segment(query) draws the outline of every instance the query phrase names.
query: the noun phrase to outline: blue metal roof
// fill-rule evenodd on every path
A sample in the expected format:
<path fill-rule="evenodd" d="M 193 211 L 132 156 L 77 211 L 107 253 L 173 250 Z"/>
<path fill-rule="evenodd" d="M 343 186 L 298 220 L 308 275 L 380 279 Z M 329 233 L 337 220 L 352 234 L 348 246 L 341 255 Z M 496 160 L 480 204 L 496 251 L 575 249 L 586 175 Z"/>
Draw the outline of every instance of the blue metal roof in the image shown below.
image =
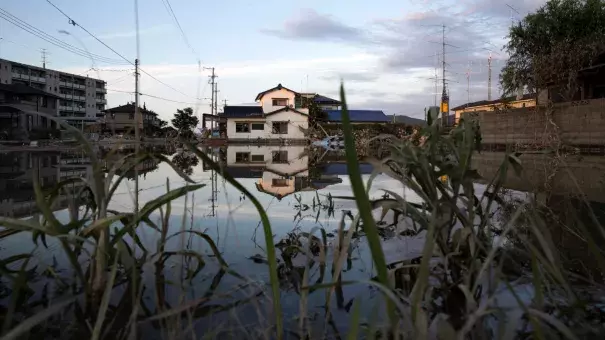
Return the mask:
<path fill-rule="evenodd" d="M 351 122 L 390 122 L 391 120 L 385 115 L 383 111 L 379 110 L 350 110 L 348 111 Z M 329 110 L 325 112 L 327 113 L 329 122 L 342 122 L 342 110 Z"/>

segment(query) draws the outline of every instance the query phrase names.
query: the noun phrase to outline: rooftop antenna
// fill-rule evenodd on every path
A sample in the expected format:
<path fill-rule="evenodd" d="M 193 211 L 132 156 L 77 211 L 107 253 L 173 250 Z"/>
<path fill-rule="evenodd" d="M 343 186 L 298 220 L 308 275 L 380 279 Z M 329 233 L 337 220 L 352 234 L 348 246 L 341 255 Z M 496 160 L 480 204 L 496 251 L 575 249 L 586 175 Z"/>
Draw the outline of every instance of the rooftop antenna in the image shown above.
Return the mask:
<path fill-rule="evenodd" d="M 44 69 L 46 69 L 47 57 L 48 53 L 44 47 L 41 51 L 42 61 L 42 65 Z"/>

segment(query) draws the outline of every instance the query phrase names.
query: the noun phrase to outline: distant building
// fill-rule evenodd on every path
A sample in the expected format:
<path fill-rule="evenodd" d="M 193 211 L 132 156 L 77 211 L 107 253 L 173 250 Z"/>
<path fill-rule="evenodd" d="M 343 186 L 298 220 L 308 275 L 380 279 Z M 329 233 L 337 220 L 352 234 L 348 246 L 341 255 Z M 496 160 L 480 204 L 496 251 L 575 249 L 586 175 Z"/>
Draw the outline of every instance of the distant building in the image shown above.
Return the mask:
<path fill-rule="evenodd" d="M 120 133 L 129 133 L 134 134 L 135 120 L 135 106 L 133 102 L 106 110 L 104 114 L 104 117 L 101 122 L 103 132 Z M 145 133 L 149 133 L 159 126 L 159 119 L 157 113 L 147 109 L 139 107 L 139 110 L 141 114 L 141 122 L 139 122 L 139 127 L 140 131 L 144 131 Z"/>
<path fill-rule="evenodd" d="M 100 79 L 96 79 L 74 74 L 48 69 L 41 67 L 0 59 L 0 83 L 5 85 L 12 84 L 26 85 L 60 97 L 58 112 L 58 116 L 66 120 L 70 125 L 81 128 L 86 125 L 93 124 L 101 117 L 106 104 L 106 82 Z"/>
<path fill-rule="evenodd" d="M 392 115 L 392 122 L 394 123 L 411 125 L 412 126 L 426 126 L 426 121 L 423 119 L 415 118 L 404 115 Z"/>
<path fill-rule="evenodd" d="M 3 139 L 14 140 L 24 140 L 29 138 L 32 131 L 37 130 L 43 130 L 57 127 L 57 123 L 45 117 L 40 116 L 38 113 L 43 113 L 51 116 L 56 117 L 58 113 L 58 105 L 59 97 L 54 94 L 22 84 L 0 84 L 0 135 Z"/>
<path fill-rule="evenodd" d="M 513 108 L 536 107 L 536 96 L 533 94 L 527 94 L 522 96 L 503 98 L 489 101 L 485 100 L 468 103 L 452 108 L 456 122 L 458 122 L 462 114 L 466 112 L 492 111 L 501 110 L 507 108 Z"/>
<path fill-rule="evenodd" d="M 320 110 L 327 113 L 327 123 L 341 123 L 341 102 L 337 100 L 315 93 L 300 93 L 278 84 L 277 86 L 259 93 L 255 98 L 259 105 L 251 106 L 225 106 L 224 111 L 217 116 L 205 115 L 202 122 L 204 126 L 207 119 L 218 121 L 218 128 L 221 136 L 231 141 L 245 142 L 249 141 L 264 140 L 307 141 L 305 134 L 309 127 L 309 101 L 312 100 Z M 381 110 L 349 110 L 352 123 L 387 123 L 392 121 Z"/>
<path fill-rule="evenodd" d="M 308 108 L 304 107 L 303 97 L 298 93 L 278 84 L 277 86 L 258 94 L 256 100 L 261 106 L 225 106 L 224 111 L 219 117 L 219 132 L 228 139 L 233 141 L 274 140 L 302 141 L 306 139 L 303 130 L 308 129 Z"/>

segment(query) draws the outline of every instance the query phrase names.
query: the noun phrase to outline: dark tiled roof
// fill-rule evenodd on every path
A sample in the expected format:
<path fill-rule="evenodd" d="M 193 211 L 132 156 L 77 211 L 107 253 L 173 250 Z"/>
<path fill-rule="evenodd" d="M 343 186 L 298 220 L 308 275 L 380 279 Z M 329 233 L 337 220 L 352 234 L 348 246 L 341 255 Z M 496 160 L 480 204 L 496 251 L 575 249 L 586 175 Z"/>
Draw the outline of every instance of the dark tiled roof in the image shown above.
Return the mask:
<path fill-rule="evenodd" d="M 331 98 L 320 95 L 316 95 L 314 98 L 314 102 L 324 104 L 336 104 L 340 105 L 341 103 L 340 101 L 332 99 Z"/>
<path fill-rule="evenodd" d="M 4 91 L 13 93 L 18 94 L 25 94 L 38 95 L 50 97 L 57 99 L 60 99 L 60 97 L 54 94 L 46 92 L 46 91 L 29 86 L 21 84 L 0 84 L 0 91 Z"/>
<path fill-rule="evenodd" d="M 132 102 L 127 104 L 112 108 L 106 110 L 106 112 L 110 112 L 129 113 L 135 113 L 135 106 Z M 158 114 L 152 111 L 139 107 L 140 112 L 143 114 L 150 114 L 156 116 Z"/>
<path fill-rule="evenodd" d="M 458 106 L 451 109 L 453 111 L 459 110 L 462 109 L 469 107 L 473 107 L 480 106 L 489 105 L 507 102 L 516 101 L 516 96 L 510 96 L 512 97 L 501 98 L 494 100 L 489 101 L 487 100 L 478 101 L 464 104 Z M 536 94 L 526 94 L 519 100 L 526 100 L 535 98 Z"/>
<path fill-rule="evenodd" d="M 281 83 L 275 87 L 262 92 L 258 94 L 255 100 L 257 101 L 261 99 L 265 94 L 275 90 L 279 90 L 283 89 L 293 93 L 295 94 L 299 94 L 297 92 L 289 89 L 281 85 Z"/>
<path fill-rule="evenodd" d="M 391 120 L 385 115 L 383 111 L 379 110 L 348 110 L 351 123 L 352 122 L 390 122 Z M 342 110 L 329 110 L 325 112 L 327 113 L 329 122 L 342 122 Z"/>
<path fill-rule="evenodd" d="M 328 175 L 348 175 L 348 167 L 346 163 L 330 163 L 319 166 L 321 174 Z M 359 170 L 361 174 L 370 174 L 373 172 L 373 168 L 371 164 L 367 163 L 359 163 Z"/>
<path fill-rule="evenodd" d="M 256 116 L 261 118 L 263 113 L 261 106 L 224 106 L 224 112 L 219 116 L 229 118 L 239 118 L 252 117 Z"/>

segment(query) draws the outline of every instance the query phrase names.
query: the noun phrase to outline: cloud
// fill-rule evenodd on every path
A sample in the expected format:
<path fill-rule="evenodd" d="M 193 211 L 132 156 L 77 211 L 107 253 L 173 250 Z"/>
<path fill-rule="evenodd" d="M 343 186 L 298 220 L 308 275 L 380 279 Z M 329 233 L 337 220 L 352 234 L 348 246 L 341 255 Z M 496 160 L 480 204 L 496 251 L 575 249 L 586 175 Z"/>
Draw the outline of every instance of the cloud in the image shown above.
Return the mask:
<path fill-rule="evenodd" d="M 333 41 L 333 40 L 348 41 L 361 41 L 365 40 L 364 31 L 355 27 L 347 25 L 336 20 L 332 16 L 321 14 L 312 9 L 303 9 L 293 17 L 285 21 L 284 26 L 280 29 L 265 29 L 260 31 L 263 33 L 285 39 L 293 39 Z"/>
<path fill-rule="evenodd" d="M 376 80 L 379 78 L 379 74 L 370 71 L 368 72 L 353 72 L 346 71 L 342 72 L 336 72 L 326 75 L 320 77 L 320 79 L 328 81 L 338 81 L 342 80 L 345 82 L 371 82 Z"/>
<path fill-rule="evenodd" d="M 134 30 L 128 31 L 109 33 L 97 35 L 98 39 L 106 40 L 124 38 L 131 38 L 136 36 L 137 32 Z M 154 33 L 158 33 L 167 31 L 171 26 L 167 24 L 163 24 L 161 25 L 153 26 L 139 30 L 139 35 L 146 35 Z"/>

